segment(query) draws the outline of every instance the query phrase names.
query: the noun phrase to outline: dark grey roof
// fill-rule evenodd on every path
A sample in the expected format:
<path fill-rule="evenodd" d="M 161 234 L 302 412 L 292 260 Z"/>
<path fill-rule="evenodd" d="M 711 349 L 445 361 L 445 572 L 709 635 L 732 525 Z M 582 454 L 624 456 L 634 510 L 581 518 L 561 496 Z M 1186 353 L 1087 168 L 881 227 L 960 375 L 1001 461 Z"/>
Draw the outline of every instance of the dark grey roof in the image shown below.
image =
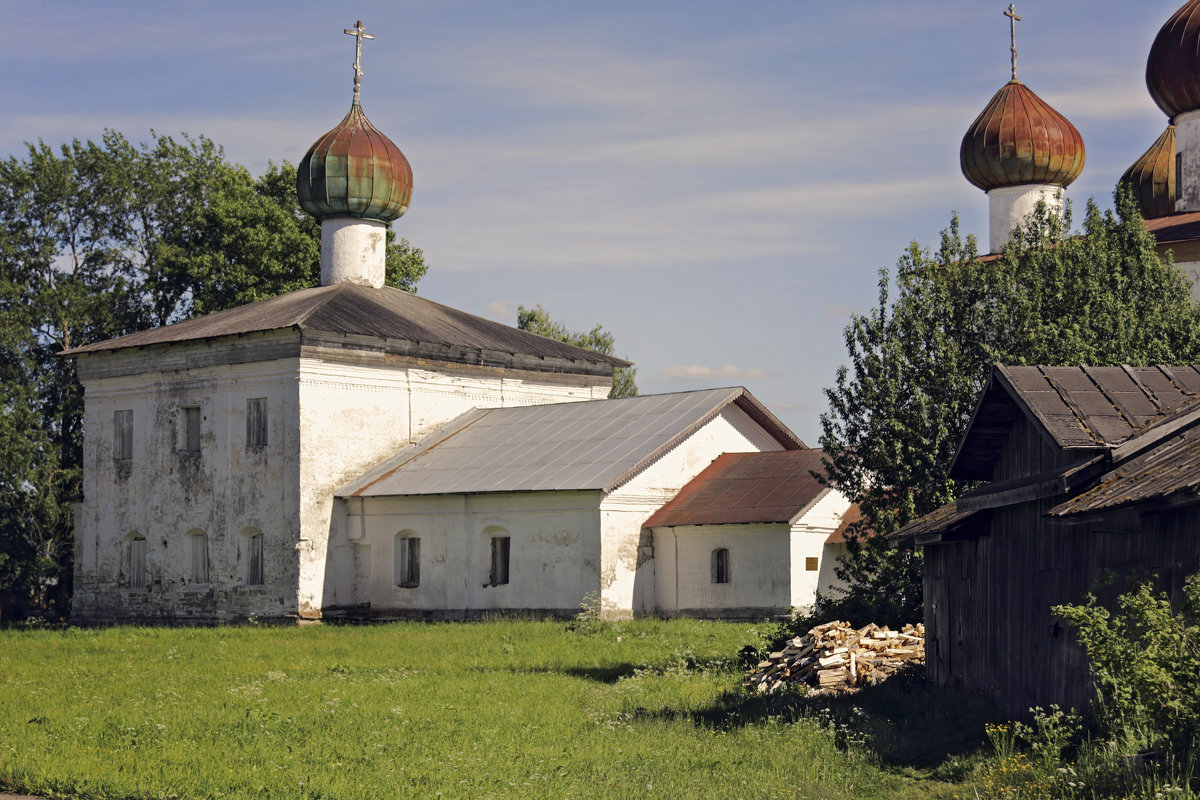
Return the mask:
<path fill-rule="evenodd" d="M 1115 447 L 1200 397 L 1200 370 L 1193 366 L 1175 367 L 1091 367 L 995 366 L 951 467 L 951 477 L 966 479 L 990 479 L 995 458 L 1006 443 L 1014 420 L 1022 414 L 1033 421 L 1058 447 L 1071 450 L 1103 449 Z"/>
<path fill-rule="evenodd" d="M 345 283 L 296 291 L 269 299 L 185 321 L 67 350 L 65 356 L 222 337 L 290 328 L 430 344 L 473 351 L 506 353 L 615 366 L 630 366 L 627 361 L 569 345 L 470 314 L 392 287 L 373 288 Z"/>
<path fill-rule="evenodd" d="M 390 496 L 554 490 L 614 490 L 732 404 L 738 406 L 787 449 L 804 448 L 804 444 L 744 389 L 740 387 L 628 398 L 470 411 L 337 491 L 336 496 Z"/>

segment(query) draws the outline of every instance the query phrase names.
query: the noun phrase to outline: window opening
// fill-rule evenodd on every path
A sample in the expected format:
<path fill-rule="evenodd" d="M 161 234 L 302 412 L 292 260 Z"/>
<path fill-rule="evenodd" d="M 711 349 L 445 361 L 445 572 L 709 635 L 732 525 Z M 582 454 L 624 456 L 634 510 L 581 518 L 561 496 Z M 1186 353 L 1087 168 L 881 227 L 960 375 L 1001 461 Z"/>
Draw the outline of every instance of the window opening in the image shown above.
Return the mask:
<path fill-rule="evenodd" d="M 135 536 L 129 540 L 129 588 L 135 590 L 143 590 L 147 587 L 146 572 L 147 560 L 146 539 L 141 536 Z"/>
<path fill-rule="evenodd" d="M 182 427 L 181 448 L 184 452 L 200 452 L 200 435 L 201 421 L 200 408 L 196 406 L 181 408 Z"/>
<path fill-rule="evenodd" d="M 395 550 L 395 584 L 404 587 L 415 587 L 419 585 L 420 579 L 420 537 L 397 534 Z"/>
<path fill-rule="evenodd" d="M 191 552 L 192 564 L 191 569 L 193 582 L 199 584 L 209 584 L 208 536 L 202 532 L 191 535 Z"/>
<path fill-rule="evenodd" d="M 261 585 L 265 584 L 264 575 L 264 535 L 260 532 L 249 537 L 248 544 L 248 552 L 247 575 L 246 581 L 247 585 Z"/>
<path fill-rule="evenodd" d="M 251 398 L 247 400 L 246 435 L 247 447 L 265 447 L 268 443 L 268 425 L 267 398 Z"/>
<path fill-rule="evenodd" d="M 489 583 L 493 586 L 509 584 L 510 540 L 509 536 L 492 536 L 491 541 L 491 566 L 489 576 Z"/>
<path fill-rule="evenodd" d="M 114 412 L 113 460 L 124 461 L 132 459 L 133 453 L 133 441 L 132 410 L 119 410 Z"/>
<path fill-rule="evenodd" d="M 711 566 L 712 574 L 712 582 L 722 584 L 730 582 L 730 560 L 728 548 L 719 548 L 712 551 L 712 562 Z"/>

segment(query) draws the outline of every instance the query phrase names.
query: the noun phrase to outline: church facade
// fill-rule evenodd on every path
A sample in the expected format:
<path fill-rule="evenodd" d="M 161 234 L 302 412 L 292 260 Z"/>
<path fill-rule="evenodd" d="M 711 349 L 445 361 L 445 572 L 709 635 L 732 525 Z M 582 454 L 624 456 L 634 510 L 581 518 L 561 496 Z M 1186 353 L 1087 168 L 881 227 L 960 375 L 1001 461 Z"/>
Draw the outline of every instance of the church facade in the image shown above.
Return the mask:
<path fill-rule="evenodd" d="M 297 169 L 300 204 L 322 223 L 321 285 L 191 320 L 69 350 L 84 390 L 83 498 L 76 512 L 73 622 L 129 621 L 204 624 L 258 618 L 296 619 L 466 616 L 502 610 L 571 613 L 591 597 L 612 615 L 663 612 L 655 593 L 653 536 L 642 524 L 722 453 L 799 450 L 804 444 L 742 388 L 607 401 L 614 370 L 628 362 L 514 329 L 384 285 L 387 225 L 408 210 L 413 172 L 399 148 L 369 123 L 360 105 L 357 60 L 354 100 L 345 118 L 311 147 Z M 729 604 L 669 612 L 783 614 L 792 598 L 747 609 L 731 596 Z M 764 578 L 752 558 L 740 558 L 719 577 L 747 588 Z"/>

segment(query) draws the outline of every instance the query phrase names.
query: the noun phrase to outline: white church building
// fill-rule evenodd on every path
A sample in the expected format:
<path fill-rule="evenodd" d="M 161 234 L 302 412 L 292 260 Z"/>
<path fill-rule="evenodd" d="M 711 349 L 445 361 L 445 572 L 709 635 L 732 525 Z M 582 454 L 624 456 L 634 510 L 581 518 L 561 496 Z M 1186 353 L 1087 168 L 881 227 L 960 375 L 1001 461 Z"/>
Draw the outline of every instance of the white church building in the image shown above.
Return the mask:
<path fill-rule="evenodd" d="M 360 106 L 357 61 L 354 101 L 345 119 L 315 143 L 298 166 L 298 191 L 303 207 L 322 222 L 321 285 L 229 310 L 69 350 L 84 390 L 83 499 L 76 512 L 73 622 L 128 621 L 201 624 L 250 619 L 461 617 L 504 611 L 568 614 L 592 597 L 610 614 L 764 615 L 811 602 L 819 581 L 811 544 L 834 534 L 849 504 L 844 497 L 814 483 L 778 537 L 807 536 L 805 547 L 775 543 L 764 558 L 736 524 L 691 537 L 692 554 L 673 530 L 668 552 L 645 522 L 724 453 L 804 452 L 814 466 L 820 459 L 745 389 L 733 388 L 608 400 L 614 370 L 627 362 L 505 326 L 384 285 L 386 226 L 407 211 L 412 191 L 412 171 L 400 150 L 368 122 Z M 662 582 L 665 569 L 678 581 L 713 584 L 712 591 L 684 602 Z"/>

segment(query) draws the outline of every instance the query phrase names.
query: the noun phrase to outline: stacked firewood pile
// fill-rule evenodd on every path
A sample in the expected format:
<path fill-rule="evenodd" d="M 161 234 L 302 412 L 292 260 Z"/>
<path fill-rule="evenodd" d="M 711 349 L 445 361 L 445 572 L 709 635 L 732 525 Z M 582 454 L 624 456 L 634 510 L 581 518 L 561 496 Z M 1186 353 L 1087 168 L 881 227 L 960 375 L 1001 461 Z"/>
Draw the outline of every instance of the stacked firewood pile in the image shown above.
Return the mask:
<path fill-rule="evenodd" d="M 812 628 L 807 635 L 789 640 L 781 651 L 771 653 L 743 682 L 748 690 L 758 693 L 773 693 L 790 684 L 804 683 L 819 692 L 831 693 L 853 691 L 864 686 L 873 685 L 892 675 L 906 662 L 924 660 L 924 625 L 920 623 L 895 630 L 873 624 L 856 630 L 847 623 L 835 621 Z"/>

